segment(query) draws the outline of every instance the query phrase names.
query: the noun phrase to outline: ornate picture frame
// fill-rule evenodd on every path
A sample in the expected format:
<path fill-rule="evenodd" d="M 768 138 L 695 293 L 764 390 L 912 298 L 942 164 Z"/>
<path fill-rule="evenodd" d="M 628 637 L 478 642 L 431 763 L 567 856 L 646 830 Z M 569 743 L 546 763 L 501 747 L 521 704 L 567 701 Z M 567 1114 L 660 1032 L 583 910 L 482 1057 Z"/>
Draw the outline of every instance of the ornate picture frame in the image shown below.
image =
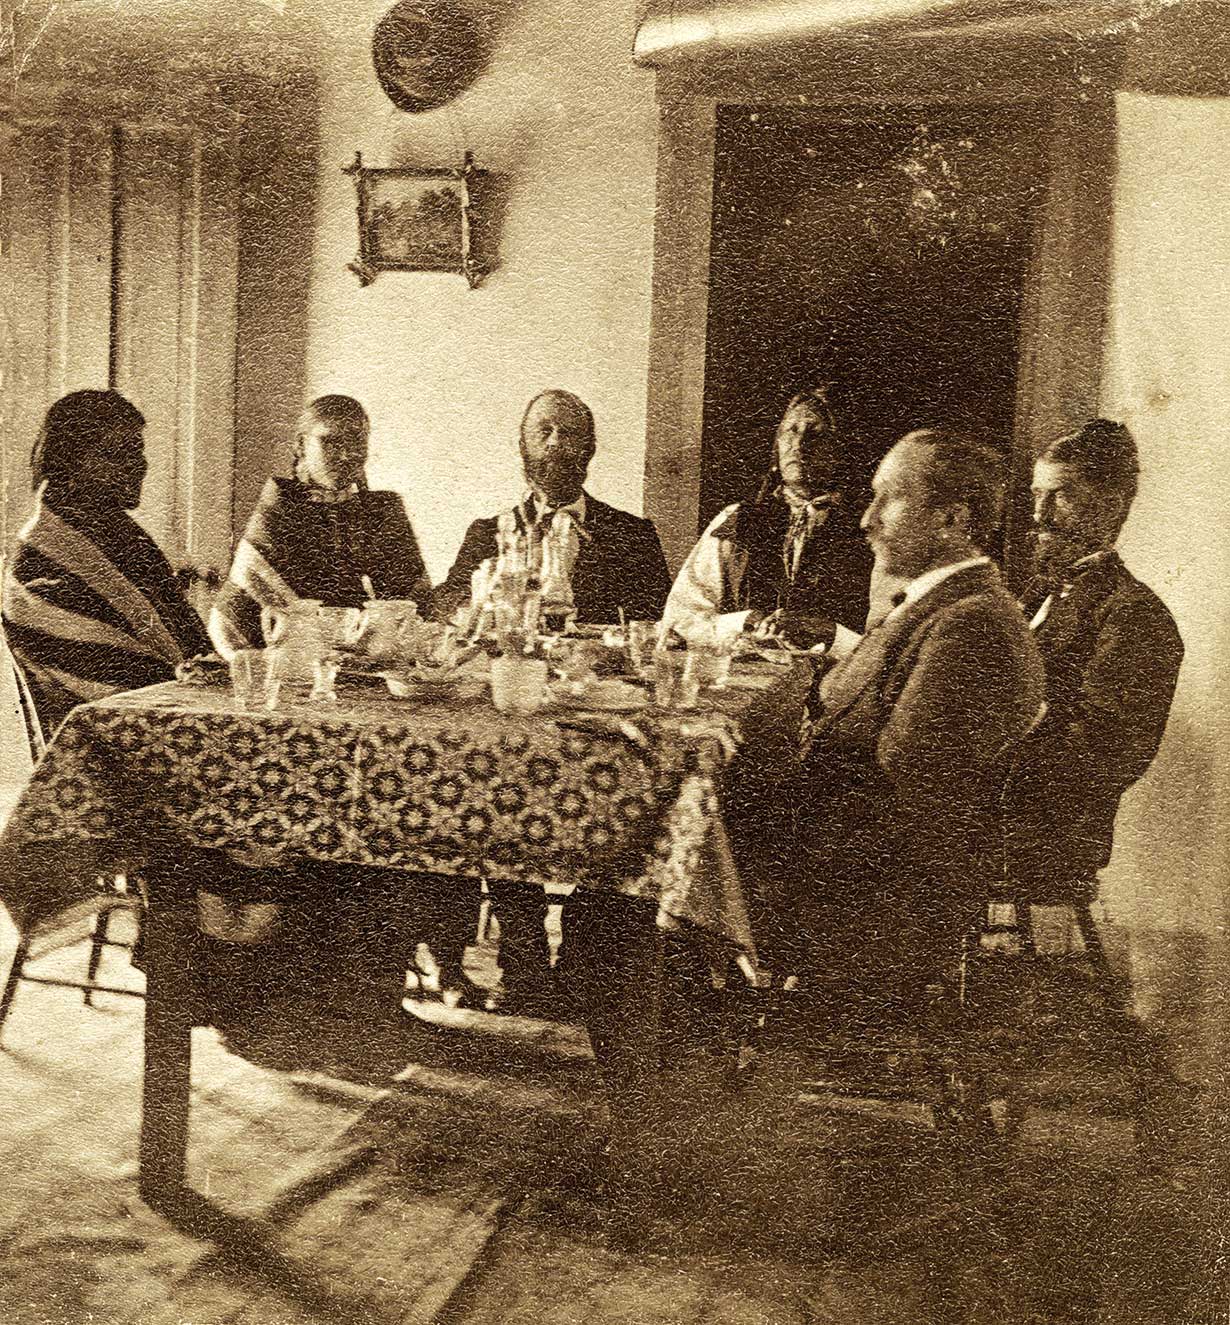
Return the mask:
<path fill-rule="evenodd" d="M 360 251 L 348 267 L 358 278 L 361 286 L 369 285 L 381 271 L 454 273 L 464 277 L 471 289 L 476 287 L 491 268 L 476 239 L 475 194 L 488 173 L 474 167 L 472 153 L 466 152 L 461 168 L 401 168 L 365 166 L 358 151 L 352 164 L 342 171 L 355 179 Z"/>

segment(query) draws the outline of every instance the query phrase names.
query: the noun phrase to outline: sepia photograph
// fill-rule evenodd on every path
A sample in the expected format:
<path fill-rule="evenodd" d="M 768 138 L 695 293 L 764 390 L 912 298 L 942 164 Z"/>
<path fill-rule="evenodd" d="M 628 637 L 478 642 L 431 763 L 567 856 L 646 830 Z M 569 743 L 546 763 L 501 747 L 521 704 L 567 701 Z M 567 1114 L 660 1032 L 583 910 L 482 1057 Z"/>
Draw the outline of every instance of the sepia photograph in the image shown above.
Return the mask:
<path fill-rule="evenodd" d="M 0 0 L 0 1323 L 30 1325 L 1222 1325 L 1230 1321 L 1230 374 L 1230 2 L 1197 0 Z"/>

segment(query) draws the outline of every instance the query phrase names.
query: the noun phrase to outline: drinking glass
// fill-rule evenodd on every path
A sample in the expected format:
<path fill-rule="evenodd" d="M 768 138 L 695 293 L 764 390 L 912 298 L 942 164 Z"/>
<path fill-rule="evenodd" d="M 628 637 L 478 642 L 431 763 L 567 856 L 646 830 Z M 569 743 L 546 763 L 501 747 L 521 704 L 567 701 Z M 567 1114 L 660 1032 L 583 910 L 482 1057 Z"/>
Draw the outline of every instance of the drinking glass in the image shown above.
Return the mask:
<path fill-rule="evenodd" d="M 498 712 L 529 714 L 537 712 L 544 702 L 548 670 L 544 660 L 519 656 L 501 656 L 491 660 L 490 677 L 492 701 Z"/>
<path fill-rule="evenodd" d="M 273 647 L 262 649 L 248 649 L 236 651 L 229 661 L 229 666 L 235 706 L 240 711 L 273 710 L 277 704 L 281 686 L 280 667 L 282 650 Z"/>
<path fill-rule="evenodd" d="M 654 671 L 654 655 L 658 647 L 659 626 L 656 621 L 629 621 L 627 628 L 627 647 L 629 664 L 634 674 L 645 680 L 651 679 Z"/>
<path fill-rule="evenodd" d="M 330 703 L 337 701 L 336 682 L 341 660 L 337 655 L 327 654 L 313 660 L 313 684 L 310 694 L 312 700 Z"/>
<path fill-rule="evenodd" d="M 706 645 L 700 646 L 692 645 L 687 652 L 687 670 L 696 682 L 698 690 L 724 688 L 728 681 L 731 666 L 732 650 Z"/>
<path fill-rule="evenodd" d="M 654 703 L 661 708 L 691 709 L 696 706 L 700 687 L 688 664 L 688 654 L 680 650 L 660 650 L 653 657 Z"/>

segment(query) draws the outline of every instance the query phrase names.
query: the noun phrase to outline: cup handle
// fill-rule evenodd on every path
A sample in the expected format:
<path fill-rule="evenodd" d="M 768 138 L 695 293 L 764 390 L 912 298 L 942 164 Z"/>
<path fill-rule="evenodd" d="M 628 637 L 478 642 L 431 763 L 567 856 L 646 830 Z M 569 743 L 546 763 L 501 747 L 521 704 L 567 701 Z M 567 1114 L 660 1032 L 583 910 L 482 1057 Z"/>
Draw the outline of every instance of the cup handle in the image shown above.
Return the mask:
<path fill-rule="evenodd" d="M 272 605 L 262 605 L 260 617 L 262 633 L 268 645 L 273 646 L 281 644 L 286 631 L 288 617 L 281 611 Z"/>
<path fill-rule="evenodd" d="M 347 645 L 352 646 L 357 644 L 367 632 L 370 624 L 370 611 L 365 607 L 350 609 L 355 615 L 347 618 L 344 638 Z"/>

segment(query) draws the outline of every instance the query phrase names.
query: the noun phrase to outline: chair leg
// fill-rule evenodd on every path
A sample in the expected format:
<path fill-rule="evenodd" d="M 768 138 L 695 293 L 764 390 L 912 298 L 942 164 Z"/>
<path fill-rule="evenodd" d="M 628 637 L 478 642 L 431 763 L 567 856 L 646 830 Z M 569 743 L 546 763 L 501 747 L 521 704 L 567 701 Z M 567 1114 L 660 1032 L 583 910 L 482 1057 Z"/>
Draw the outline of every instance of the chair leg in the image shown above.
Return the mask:
<path fill-rule="evenodd" d="M 1032 908 L 1029 902 L 1023 898 L 1015 901 L 1016 925 L 1022 954 L 1029 958 L 1037 958 L 1037 952 L 1032 921 Z"/>
<path fill-rule="evenodd" d="M 1098 981 L 1103 997 L 1118 1009 L 1122 1008 L 1124 1001 L 1118 979 L 1107 957 L 1090 904 L 1082 903 L 1073 907 L 1078 927 L 1087 957 Z"/>
<path fill-rule="evenodd" d="M 21 978 L 25 962 L 29 953 L 29 939 L 23 936 L 18 943 L 3 994 L 0 998 L 0 1031 L 2 1029 L 12 1004 L 18 982 Z"/>
<path fill-rule="evenodd" d="M 111 911 L 109 907 L 103 907 L 97 912 L 91 938 L 91 943 L 87 966 L 86 983 L 92 987 L 96 978 L 104 948 L 107 944 L 109 923 Z M 93 1006 L 92 1001 L 93 990 L 87 987 L 83 992 L 83 1003 L 87 1006 Z"/>

